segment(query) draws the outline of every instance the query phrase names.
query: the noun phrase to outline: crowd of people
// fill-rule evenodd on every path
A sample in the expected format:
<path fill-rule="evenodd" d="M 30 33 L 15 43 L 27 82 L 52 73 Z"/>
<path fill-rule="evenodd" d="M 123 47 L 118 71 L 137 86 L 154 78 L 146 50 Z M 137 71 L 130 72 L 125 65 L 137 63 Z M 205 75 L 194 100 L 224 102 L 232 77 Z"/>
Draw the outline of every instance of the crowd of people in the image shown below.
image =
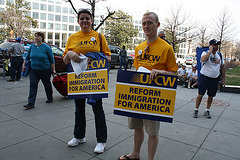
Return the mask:
<path fill-rule="evenodd" d="M 208 95 L 208 103 L 204 114 L 207 118 L 211 118 L 210 113 L 210 109 L 213 97 L 216 95 L 218 80 L 220 74 L 219 69 L 221 66 L 223 70 L 222 79 L 223 84 L 225 79 L 223 60 L 217 53 L 219 42 L 215 40 L 210 41 L 209 46 L 209 51 L 203 53 L 201 60 L 204 64 L 201 70 L 199 79 L 198 73 L 196 65 L 192 65 L 191 71 L 187 69 L 184 63 L 179 70 L 176 63 L 173 48 L 165 38 L 165 34 L 162 30 L 158 35 L 157 31 L 160 24 L 159 19 L 157 14 L 153 12 L 146 12 L 142 18 L 142 27 L 147 39 L 135 48 L 135 57 L 133 65 L 137 70 L 142 66 L 150 71 L 150 81 L 160 74 L 178 76 L 179 80 L 183 82 L 183 87 L 192 88 L 198 86 L 199 92 L 193 117 L 198 118 L 198 111 L 202 98 L 206 91 Z M 25 63 L 31 59 L 30 82 L 30 87 L 28 99 L 28 103 L 22 107 L 28 110 L 35 107 L 35 103 L 39 81 L 41 80 L 44 86 L 47 98 L 46 104 L 53 102 L 53 95 L 52 86 L 50 81 L 51 75 L 56 73 L 55 68 L 55 63 L 52 51 L 50 47 L 44 43 L 44 35 L 41 31 L 34 34 L 36 43 L 30 46 L 25 43 L 29 40 L 24 39 L 24 45 L 20 44 L 21 38 L 16 38 L 17 43 L 13 44 L 10 49 L 12 53 L 11 70 L 11 78 L 7 81 L 12 81 L 19 80 L 21 76 L 21 72 L 26 70 Z M 78 12 L 78 23 L 81 30 L 69 37 L 66 46 L 63 56 L 63 61 L 67 64 L 71 62 L 81 63 L 80 54 L 86 55 L 87 52 L 102 53 L 106 60 L 111 61 L 111 53 L 105 37 L 97 32 L 91 29 L 93 18 L 90 9 L 80 9 Z M 117 160 L 139 160 L 141 147 L 144 140 L 144 130 L 148 135 L 148 160 L 153 160 L 157 150 L 159 139 L 160 121 L 141 119 L 129 117 L 128 122 L 128 127 L 134 131 L 134 139 L 132 152 L 120 156 Z M 78 145 L 86 142 L 86 122 L 85 105 L 86 101 L 84 97 L 81 99 L 74 99 L 75 109 L 75 122 L 73 134 L 73 138 L 68 142 L 68 146 L 74 147 Z M 102 100 L 100 97 L 92 106 L 95 119 L 96 139 L 97 143 L 94 149 L 94 153 L 103 153 L 106 147 L 107 139 L 107 127 Z M 124 46 L 121 52 L 121 63 L 120 70 L 123 65 L 126 71 L 126 51 Z M 150 55 L 160 57 L 159 60 L 148 58 Z M 97 43 L 81 43 L 81 41 L 94 41 Z M 92 59 L 88 58 L 89 63 Z"/>
<path fill-rule="evenodd" d="M 186 67 L 186 64 L 182 64 L 180 69 L 178 69 L 178 77 L 181 82 L 183 82 L 183 87 L 187 87 L 189 89 L 194 89 L 198 84 L 198 76 L 197 65 L 193 64 L 191 69 L 189 71 Z"/>

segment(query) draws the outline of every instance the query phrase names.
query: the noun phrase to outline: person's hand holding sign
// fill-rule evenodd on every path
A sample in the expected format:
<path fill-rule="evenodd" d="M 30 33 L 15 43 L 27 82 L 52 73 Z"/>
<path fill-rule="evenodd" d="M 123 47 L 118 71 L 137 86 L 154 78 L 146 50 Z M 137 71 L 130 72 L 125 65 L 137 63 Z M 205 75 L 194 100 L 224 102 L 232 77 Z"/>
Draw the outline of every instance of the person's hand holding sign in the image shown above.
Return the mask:
<path fill-rule="evenodd" d="M 161 74 L 166 75 L 170 75 L 177 76 L 177 72 L 168 71 L 155 69 L 152 69 L 150 75 L 150 80 L 152 80 L 157 77 L 157 75 Z"/>
<path fill-rule="evenodd" d="M 152 69 L 150 75 L 150 80 L 152 80 L 157 77 L 158 74 L 164 74 L 165 71 L 163 70 Z"/>
<path fill-rule="evenodd" d="M 67 55 L 69 59 L 70 60 L 71 60 L 76 63 L 80 63 L 81 59 L 80 58 L 78 53 L 77 55 L 77 53 L 72 51 L 68 51 L 67 54 Z"/>

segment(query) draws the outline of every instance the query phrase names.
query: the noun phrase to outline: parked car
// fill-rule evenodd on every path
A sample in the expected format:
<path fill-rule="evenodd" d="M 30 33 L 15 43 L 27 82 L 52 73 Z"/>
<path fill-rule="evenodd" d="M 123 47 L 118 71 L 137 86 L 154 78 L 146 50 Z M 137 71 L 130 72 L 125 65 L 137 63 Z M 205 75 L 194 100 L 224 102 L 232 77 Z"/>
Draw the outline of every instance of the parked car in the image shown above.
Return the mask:
<path fill-rule="evenodd" d="M 110 68 L 114 68 L 116 66 L 120 66 L 120 56 L 119 56 L 121 49 L 120 47 L 112 45 L 109 45 L 109 48 L 111 52 L 111 57 Z M 130 69 L 132 68 L 133 60 L 133 58 L 131 56 L 127 55 L 127 68 Z"/>
<path fill-rule="evenodd" d="M 192 56 L 187 56 L 185 57 L 186 61 L 186 64 L 192 65 L 194 62 L 194 60 Z"/>
<path fill-rule="evenodd" d="M 175 57 L 177 65 L 180 66 L 183 64 L 186 64 L 186 58 L 185 60 L 184 55 L 180 54 L 175 54 Z"/>
<path fill-rule="evenodd" d="M 47 43 L 45 44 L 49 45 L 52 50 L 53 54 L 54 54 L 55 64 L 56 71 L 57 73 L 62 72 L 67 72 L 67 66 L 63 61 L 62 54 L 63 56 L 64 51 L 57 46 L 52 44 Z M 0 67 L 2 68 L 3 60 L 4 59 L 8 61 L 10 61 L 11 57 L 11 54 L 8 53 L 8 51 L 0 51 L 0 65 L 1 63 Z M 9 41 L 5 42 L 0 45 L 0 49 L 1 48 L 5 50 L 9 48 L 10 48 L 11 44 L 15 43 L 14 39 Z M 29 41 L 29 45 L 30 44 L 36 43 L 33 41 Z M 6 70 L 9 71 L 9 70 L 10 69 Z"/>

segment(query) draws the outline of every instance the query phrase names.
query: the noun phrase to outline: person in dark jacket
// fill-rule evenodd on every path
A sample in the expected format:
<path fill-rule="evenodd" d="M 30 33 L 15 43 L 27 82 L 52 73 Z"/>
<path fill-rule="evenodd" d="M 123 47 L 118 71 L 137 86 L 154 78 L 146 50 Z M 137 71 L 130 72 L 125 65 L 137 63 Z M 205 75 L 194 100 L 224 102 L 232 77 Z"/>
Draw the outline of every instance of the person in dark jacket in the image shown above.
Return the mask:
<path fill-rule="evenodd" d="M 125 47 L 123 44 L 123 49 L 121 50 L 119 55 L 120 57 L 120 65 L 119 70 L 121 70 L 123 64 L 125 70 L 127 71 L 127 61 L 126 63 L 127 59 L 127 50 L 126 52 Z"/>
<path fill-rule="evenodd" d="M 23 62 L 23 57 L 22 57 L 24 52 L 24 48 L 22 44 L 19 42 L 21 42 L 21 38 L 19 37 L 16 38 L 16 43 L 15 43 L 10 46 L 9 53 L 11 53 L 11 59 L 10 63 L 11 61 L 10 76 L 11 78 L 6 81 L 10 82 L 19 81 L 21 77 L 22 66 Z"/>
<path fill-rule="evenodd" d="M 50 78 L 51 80 L 51 74 L 55 74 L 56 73 L 55 68 L 55 63 L 54 56 L 52 50 L 48 45 L 44 43 L 44 34 L 41 32 L 36 32 L 35 35 L 35 39 L 36 43 L 31 46 L 25 59 L 22 67 L 23 67 L 22 71 L 24 72 L 26 69 L 25 64 L 27 60 L 31 60 L 30 81 L 30 87 L 28 100 L 28 104 L 23 106 L 26 110 L 34 108 L 36 98 L 37 94 L 38 84 L 40 80 L 41 80 L 44 86 L 47 98 L 46 104 L 47 103 L 51 103 L 53 100 L 53 92 L 51 83 Z"/>

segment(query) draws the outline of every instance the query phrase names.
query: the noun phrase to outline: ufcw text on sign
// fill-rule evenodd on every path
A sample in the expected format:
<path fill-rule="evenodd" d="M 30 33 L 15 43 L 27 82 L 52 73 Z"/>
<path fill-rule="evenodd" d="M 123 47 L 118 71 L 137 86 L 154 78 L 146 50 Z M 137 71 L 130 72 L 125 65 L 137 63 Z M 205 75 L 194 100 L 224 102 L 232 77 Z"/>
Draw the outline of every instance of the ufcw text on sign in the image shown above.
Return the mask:
<path fill-rule="evenodd" d="M 73 71 L 73 70 L 70 64 L 68 67 L 68 73 L 67 77 L 68 81 L 68 97 L 71 98 L 107 98 L 108 96 L 108 72 L 106 62 L 107 64 L 106 60 L 102 59 L 100 60 L 96 60 L 91 62 L 87 70 L 77 76 Z"/>
<path fill-rule="evenodd" d="M 172 122 L 173 118 L 175 102 L 177 82 L 177 76 L 158 75 L 152 82 L 149 78 L 150 74 L 148 73 L 135 72 L 123 71 L 118 72 L 117 80 L 115 98 L 114 110 L 114 114 L 131 117 L 153 120 L 168 122 Z"/>

